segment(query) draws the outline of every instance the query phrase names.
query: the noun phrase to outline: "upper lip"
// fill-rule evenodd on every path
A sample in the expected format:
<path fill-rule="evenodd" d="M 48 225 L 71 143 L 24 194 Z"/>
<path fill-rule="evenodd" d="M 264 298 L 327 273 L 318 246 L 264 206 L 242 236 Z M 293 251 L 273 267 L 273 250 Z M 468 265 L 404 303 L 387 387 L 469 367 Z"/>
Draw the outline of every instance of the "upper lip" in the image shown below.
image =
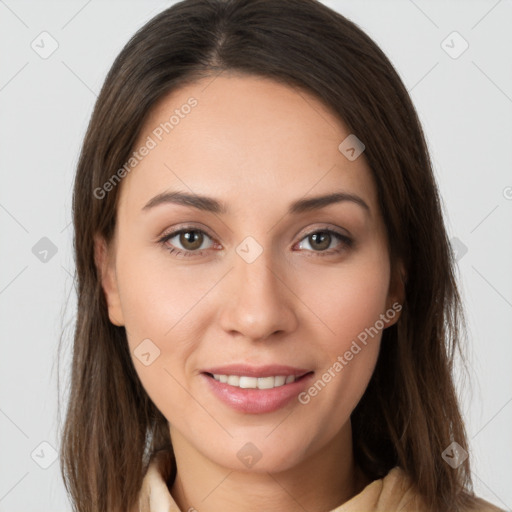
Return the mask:
<path fill-rule="evenodd" d="M 296 377 L 301 377 L 312 370 L 282 365 L 251 366 L 246 364 L 233 364 L 221 366 L 208 368 L 203 370 L 203 373 L 240 376 L 262 377 L 279 376 L 288 376 L 293 375 Z"/>

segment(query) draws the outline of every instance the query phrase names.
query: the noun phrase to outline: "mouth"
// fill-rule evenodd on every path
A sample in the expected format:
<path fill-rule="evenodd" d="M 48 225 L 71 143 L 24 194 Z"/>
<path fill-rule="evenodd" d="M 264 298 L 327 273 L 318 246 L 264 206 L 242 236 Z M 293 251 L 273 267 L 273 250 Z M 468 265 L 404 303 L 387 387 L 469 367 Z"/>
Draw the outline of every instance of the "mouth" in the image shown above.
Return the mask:
<path fill-rule="evenodd" d="M 213 374 L 214 373 L 204 372 L 205 375 L 221 383 L 243 389 L 257 389 L 262 390 L 278 388 L 295 382 L 300 380 L 313 372 L 312 371 L 299 375 L 277 375 L 273 376 L 257 377 L 246 375 Z"/>
<path fill-rule="evenodd" d="M 292 402 L 310 383 L 314 374 L 312 370 L 275 365 L 256 368 L 245 365 L 232 365 L 223 367 L 211 368 L 200 373 L 206 382 L 208 391 L 218 400 L 236 411 L 246 414 L 259 414 L 273 412 Z"/>

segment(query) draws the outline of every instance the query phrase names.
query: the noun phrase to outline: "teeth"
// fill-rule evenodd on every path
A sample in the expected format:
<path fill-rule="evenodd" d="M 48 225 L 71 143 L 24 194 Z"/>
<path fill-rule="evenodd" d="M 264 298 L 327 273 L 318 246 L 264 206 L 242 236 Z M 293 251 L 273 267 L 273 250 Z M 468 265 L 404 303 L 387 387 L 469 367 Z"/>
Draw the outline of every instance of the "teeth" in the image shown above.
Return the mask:
<path fill-rule="evenodd" d="M 228 376 L 227 384 L 234 386 L 239 386 L 239 377 L 237 376 L 230 376 L 232 375 Z"/>
<path fill-rule="evenodd" d="M 253 377 L 241 376 L 240 378 L 239 376 L 239 381 L 238 386 L 241 388 L 254 388 L 258 387 L 258 379 Z M 231 385 L 235 385 L 237 384 L 233 384 Z"/>
<path fill-rule="evenodd" d="M 294 382 L 296 379 L 294 375 L 284 376 L 256 377 L 213 374 L 214 379 L 222 383 L 226 383 L 233 386 L 248 389 L 270 389 Z"/>
<path fill-rule="evenodd" d="M 286 381 L 286 377 L 284 376 L 278 376 L 274 377 L 274 386 L 277 387 L 284 385 Z M 293 377 L 293 380 L 291 380 L 292 383 L 295 379 L 292 375 L 291 377 Z"/>

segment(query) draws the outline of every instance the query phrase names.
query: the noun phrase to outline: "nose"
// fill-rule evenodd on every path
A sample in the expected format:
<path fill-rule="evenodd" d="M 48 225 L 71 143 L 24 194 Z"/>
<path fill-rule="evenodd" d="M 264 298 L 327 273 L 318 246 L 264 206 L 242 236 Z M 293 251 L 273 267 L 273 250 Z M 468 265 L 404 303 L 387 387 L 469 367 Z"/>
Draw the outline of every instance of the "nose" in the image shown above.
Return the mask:
<path fill-rule="evenodd" d="M 255 261 L 248 263 L 236 254 L 234 260 L 234 268 L 229 272 L 222 293 L 226 298 L 221 308 L 220 315 L 220 324 L 226 333 L 255 341 L 263 340 L 274 334 L 281 334 L 295 331 L 298 322 L 295 309 L 297 298 L 290 287 L 286 274 L 281 267 L 273 264 L 271 260 L 270 251 L 264 251 Z"/>

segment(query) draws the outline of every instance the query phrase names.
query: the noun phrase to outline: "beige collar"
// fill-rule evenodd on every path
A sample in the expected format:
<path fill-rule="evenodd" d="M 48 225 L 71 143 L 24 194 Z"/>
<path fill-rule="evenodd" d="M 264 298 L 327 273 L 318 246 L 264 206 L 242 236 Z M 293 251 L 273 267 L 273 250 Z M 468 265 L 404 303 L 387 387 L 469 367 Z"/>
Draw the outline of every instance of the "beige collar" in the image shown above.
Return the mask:
<path fill-rule="evenodd" d="M 426 509 L 409 478 L 401 468 L 395 467 L 383 478 L 371 482 L 359 493 L 346 502 L 331 511 L 332 512 L 368 512 L 379 511 L 422 512 Z M 167 451 L 156 452 L 149 465 L 139 495 L 139 506 L 131 512 L 189 512 L 181 511 L 169 491 L 167 483 L 172 471 L 172 463 Z M 490 504 L 481 500 L 482 506 L 481 511 L 500 511 Z"/>

